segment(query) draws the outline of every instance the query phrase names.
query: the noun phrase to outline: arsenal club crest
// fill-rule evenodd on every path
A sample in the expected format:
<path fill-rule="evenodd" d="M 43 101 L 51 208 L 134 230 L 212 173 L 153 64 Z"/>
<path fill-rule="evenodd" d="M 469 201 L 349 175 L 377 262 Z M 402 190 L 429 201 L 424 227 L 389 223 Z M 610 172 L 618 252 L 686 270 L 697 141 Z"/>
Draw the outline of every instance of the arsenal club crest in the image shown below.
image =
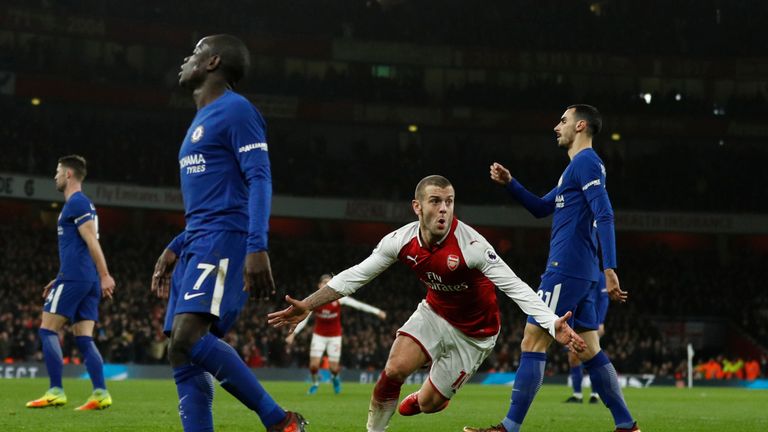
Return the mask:
<path fill-rule="evenodd" d="M 460 258 L 456 255 L 452 254 L 447 257 L 447 266 L 449 270 L 454 271 L 458 267 L 460 260 Z"/>

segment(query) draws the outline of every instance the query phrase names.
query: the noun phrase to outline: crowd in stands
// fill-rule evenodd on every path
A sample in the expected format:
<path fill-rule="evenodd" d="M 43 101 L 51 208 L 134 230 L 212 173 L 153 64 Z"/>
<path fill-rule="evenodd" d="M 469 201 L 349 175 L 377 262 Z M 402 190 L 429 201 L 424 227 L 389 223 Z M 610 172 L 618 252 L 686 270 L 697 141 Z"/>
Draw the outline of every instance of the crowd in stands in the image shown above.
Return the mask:
<path fill-rule="evenodd" d="M 740 262 L 739 270 L 708 261 L 700 256 L 674 257 L 665 250 L 643 250 L 620 256 L 622 286 L 630 291 L 630 301 L 625 305 L 611 304 L 602 346 L 611 356 L 617 369 L 623 373 L 644 373 L 671 377 L 684 371 L 686 355 L 683 342 L 668 338 L 657 325 L 661 319 L 681 319 L 688 316 L 717 316 L 735 323 L 764 345 L 768 343 L 768 306 L 768 297 L 749 278 L 761 264 L 757 258 Z M 161 331 L 166 303 L 149 293 L 150 274 L 156 258 L 173 234 L 173 229 L 154 227 L 143 229 L 131 229 L 103 234 L 101 242 L 117 284 L 114 299 L 102 303 L 95 339 L 106 361 L 146 364 L 166 364 L 166 338 Z M 40 361 L 41 357 L 37 335 L 42 305 L 42 287 L 55 276 L 58 266 L 54 231 L 36 223 L 20 222 L 0 227 L 0 284 L 4 300 L 0 305 L 0 358 L 16 361 Z M 406 268 L 397 264 L 355 294 L 356 298 L 386 310 L 389 315 L 384 323 L 371 315 L 349 310 L 343 312 L 344 342 L 342 364 L 345 368 L 377 369 L 384 364 L 397 328 L 405 322 L 424 295 L 424 290 Z M 371 245 L 347 244 L 320 235 L 306 240 L 272 238 L 271 254 L 275 278 L 281 292 L 301 298 L 314 290 L 318 275 L 331 271 L 336 272 L 358 262 L 370 253 Z M 285 345 L 285 332 L 267 328 L 266 313 L 284 307 L 280 302 L 257 303 L 251 301 L 226 339 L 252 367 L 275 366 L 303 367 L 307 365 L 310 331 L 301 332 L 292 346 Z M 502 330 L 495 350 L 482 367 L 483 371 L 515 371 L 518 364 L 525 317 L 513 302 L 500 293 Z M 539 249 L 507 252 L 502 255 L 515 272 L 535 288 L 546 254 L 546 244 Z M 755 300 L 755 309 L 747 313 L 739 302 L 722 302 L 720 297 L 723 286 L 738 286 L 743 295 Z M 568 373 L 567 358 L 562 348 L 552 347 L 546 374 Z M 71 333 L 63 332 L 63 355 L 75 363 L 79 357 Z M 764 357 L 761 374 L 767 373 Z"/>
<path fill-rule="evenodd" d="M 708 0 L 676 2 L 615 0 L 610 2 L 506 0 L 485 1 L 449 0 L 437 7 L 425 0 L 379 2 L 362 0 L 293 0 L 289 1 L 235 0 L 226 8 L 202 0 L 153 2 L 13 0 L 1 15 L 13 29 L 0 35 L 0 91 L 12 77 L 33 76 L 98 84 L 110 89 L 148 89 L 190 103 L 189 95 L 177 89 L 177 68 L 196 37 L 206 33 L 207 28 L 191 28 L 189 23 L 209 22 L 262 44 L 293 34 L 306 52 L 293 61 L 318 63 L 304 70 L 271 53 L 272 67 L 256 67 L 240 91 L 259 97 L 276 95 L 321 103 L 376 103 L 436 109 L 490 110 L 514 117 L 551 115 L 555 120 L 565 105 L 581 100 L 598 106 L 606 117 L 606 129 L 595 146 L 606 163 L 613 204 L 618 209 L 744 213 L 768 212 L 768 201 L 748 198 L 762 196 L 764 180 L 762 162 L 768 158 L 759 121 L 768 110 L 768 98 L 760 82 L 715 83 L 718 59 L 706 73 L 661 71 L 660 82 L 693 80 L 692 88 L 719 88 L 687 94 L 685 89 L 668 88 L 647 94 L 631 63 L 624 74 L 594 72 L 585 78 L 565 70 L 541 72 L 521 71 L 495 66 L 482 70 L 483 80 L 467 79 L 461 84 L 431 79 L 425 67 L 396 64 L 390 74 L 372 74 L 373 63 L 335 61 L 329 53 L 311 51 L 314 36 L 448 45 L 459 48 L 496 47 L 531 52 L 630 54 L 636 59 L 647 54 L 709 58 L 715 53 L 732 56 L 724 63 L 742 71 L 755 67 L 746 55 L 766 55 L 765 44 L 750 36 L 766 13 L 766 5 Z M 267 118 L 276 192 L 285 195 L 390 200 L 408 199 L 412 185 L 425 173 L 443 173 L 458 185 L 465 204 L 503 203 L 504 197 L 485 178 L 486 167 L 495 160 L 504 163 L 523 184 L 539 195 L 548 192 L 568 161 L 556 150 L 549 127 L 535 131 L 503 131 L 476 126 L 451 128 L 422 125 L 418 134 L 407 135 L 405 125 L 355 124 L 357 133 L 325 132 L 316 120 L 295 115 L 300 119 Z M 28 99 L 1 94 L 0 109 L 6 114 L 0 128 L 4 151 L 0 171 L 50 176 L 57 157 L 66 153 L 82 153 L 91 161 L 91 180 L 155 186 L 177 186 L 176 161 L 178 147 L 193 115 L 191 109 L 138 106 L 118 99 L 99 107 L 44 100 L 40 106 L 31 106 Z M 113 44 L 103 42 L 111 27 L 139 24 L 155 29 L 169 27 L 169 33 L 189 35 L 189 41 L 163 35 L 157 45 L 127 37 Z M 611 116 L 632 115 L 640 130 L 624 134 Z M 129 50 L 145 50 L 146 69 L 131 67 Z M 541 154 L 521 150 L 516 144 L 526 141 L 541 143 Z M 80 18 L 100 22 L 91 29 L 78 28 Z M 619 142 L 610 141 L 613 132 L 619 133 Z M 361 181 L 373 175 L 377 182 Z M 258 13 L 233 13 L 255 9 Z"/>
<path fill-rule="evenodd" d="M 554 51 L 579 49 L 620 54 L 686 55 L 711 56 L 715 53 L 726 55 L 766 55 L 766 47 L 751 36 L 760 32 L 768 7 L 760 2 L 725 2 L 714 0 L 692 0 L 673 2 L 654 0 L 640 3 L 629 0 L 563 2 L 556 0 L 493 0 L 480 3 L 470 0 L 444 0 L 437 5 L 423 0 L 296 0 L 275 2 L 267 0 L 238 0 L 230 2 L 227 7 L 198 0 L 154 2 L 144 0 L 128 4 L 117 0 L 61 1 L 35 0 L 11 0 L 9 6 L 66 16 L 105 18 L 112 22 L 137 22 L 189 28 L 191 23 L 209 23 L 236 33 L 350 37 L 362 39 L 413 42 L 432 44 L 445 43 L 467 46 L 512 46 Z"/>
<path fill-rule="evenodd" d="M 190 22 L 210 22 L 233 33 L 254 36 L 294 34 L 307 41 L 317 36 L 471 47 L 517 47 L 520 51 L 587 52 L 640 56 L 766 56 L 768 49 L 760 37 L 768 2 L 676 1 L 563 2 L 558 0 L 499 0 L 480 2 L 467 0 L 390 2 L 392 7 L 365 0 L 234 0 L 225 9 L 215 2 L 179 1 L 156 2 L 12 0 L 0 15 L 19 27 L 36 20 L 25 11 L 105 19 L 105 25 L 141 23 L 175 28 L 192 36 L 208 29 L 189 29 Z M 417 135 L 388 129 L 389 140 L 373 139 L 385 126 L 371 126 L 366 138 L 316 131 L 308 121 L 267 119 L 275 191 L 281 195 L 410 200 L 413 184 L 426 173 L 444 173 L 456 184 L 461 204 L 497 204 L 508 202 L 501 191 L 487 180 L 488 163 L 502 161 L 525 186 L 541 195 L 549 191 L 567 162 L 548 134 L 503 136 L 506 132 L 471 129 L 448 132 L 423 128 Z M 768 297 L 754 276 L 762 273 L 766 256 L 732 251 L 730 260 L 709 252 L 677 253 L 662 247 L 649 247 L 620 255 L 622 285 L 631 292 L 630 302 L 610 308 L 603 345 L 619 371 L 674 376 L 684 369 L 685 348 L 659 330 L 658 321 L 695 316 L 715 316 L 725 319 L 764 346 L 768 345 Z M 116 106 L 92 108 L 50 103 L 39 106 L 0 94 L 2 156 L 0 171 L 52 176 L 59 155 L 78 152 L 89 159 L 89 180 L 172 187 L 178 184 L 176 159 L 179 145 L 192 117 L 192 110 Z M 612 144 L 607 130 L 596 147 L 607 165 L 610 194 L 616 209 L 713 212 L 767 212 L 763 164 L 768 154 L 759 138 L 631 138 Z M 321 78 L 256 69 L 245 92 L 299 97 L 319 101 L 354 101 L 426 106 L 462 106 L 509 110 L 551 110 L 555 115 L 580 92 L 568 74 L 541 74 L 516 87 L 474 82 L 444 87 L 444 92 L 428 92 L 423 70 L 403 68 L 391 77 L 376 77 L 366 68 L 324 71 Z M 166 339 L 162 332 L 165 303 L 149 294 L 149 277 L 155 259 L 174 232 L 157 227 L 108 233 L 102 241 L 117 287 L 115 299 L 103 302 L 95 339 L 107 362 L 166 364 Z M 0 226 L 0 359 L 41 360 L 37 335 L 42 303 L 42 288 L 58 271 L 55 231 L 35 221 Z M 55 76 L 117 86 L 148 85 L 171 95 L 178 66 L 189 47 L 158 47 L 164 53 L 179 49 L 179 57 L 161 55 L 155 68 L 132 70 L 125 51 L 115 50 L 107 64 L 91 53 L 73 58 L 59 51 L 55 35 L 30 33 L 21 38 L 0 37 L 0 70 Z M 355 296 L 388 311 L 387 321 L 353 311 L 344 311 L 345 342 L 342 363 L 346 368 L 381 368 L 397 328 L 408 318 L 425 291 L 406 270 L 396 265 Z M 638 89 L 615 85 L 607 77 L 605 85 L 582 98 L 609 113 L 630 113 L 653 119 L 682 116 L 708 121 L 719 115 L 758 118 L 768 109 L 768 98 L 760 90 L 734 95 L 720 105 L 673 90 L 645 100 Z M 349 245 L 330 238 L 287 240 L 273 238 L 270 253 L 280 291 L 302 296 L 314 289 L 318 275 L 353 265 L 369 253 L 372 245 Z M 290 348 L 284 344 L 284 332 L 266 328 L 266 313 L 282 306 L 279 302 L 250 303 L 227 339 L 251 366 L 305 366 L 310 332 L 304 332 Z M 511 371 L 517 369 L 524 318 L 514 302 L 501 298 L 503 329 L 495 350 L 483 370 Z M 749 377 L 768 374 L 766 358 L 741 363 L 735 353 L 707 352 L 697 371 L 704 377 Z M 539 251 L 508 251 L 503 258 L 535 288 L 546 254 L 546 244 Z M 547 374 L 565 373 L 569 369 L 563 351 L 552 348 Z M 63 332 L 63 354 L 74 362 L 79 356 L 71 332 Z M 528 139 L 553 147 L 540 153 L 516 148 L 515 143 Z M 751 301 L 722 301 L 724 287 L 738 287 L 738 296 Z"/>
<path fill-rule="evenodd" d="M 624 73 L 560 69 L 543 71 L 493 67 L 487 68 L 466 67 L 467 76 L 456 82 L 435 80 L 424 66 L 401 64 L 386 66 L 390 71 L 382 76 L 373 73 L 376 63 L 340 63 L 331 58 L 321 59 L 305 58 L 298 61 L 320 64 L 303 68 L 289 67 L 286 59 L 270 56 L 261 61 L 269 62 L 269 67 L 254 66 L 248 78 L 237 89 L 248 94 L 275 95 L 313 101 L 376 103 L 434 107 L 466 107 L 497 110 L 516 110 L 549 109 L 574 101 L 588 101 L 609 113 L 662 116 L 696 116 L 708 119 L 720 117 L 734 118 L 757 118 L 768 109 L 768 97 L 764 87 L 750 82 L 743 86 L 737 83 L 728 92 L 715 95 L 701 90 L 695 82 L 707 77 L 697 77 L 685 85 L 686 77 L 670 76 L 669 82 L 678 82 L 678 87 L 645 88 L 633 71 L 634 64 L 627 65 Z M 114 49 L 112 55 L 103 54 L 109 49 L 88 51 L 93 57 L 82 55 L 78 61 L 72 61 L 69 51 L 79 51 L 87 47 L 59 47 L 61 41 L 51 36 L 0 39 L 0 71 L 14 73 L 21 78 L 31 76 L 46 80 L 53 77 L 68 82 L 97 84 L 99 88 L 149 90 L 170 95 L 177 87 L 179 65 L 191 49 L 192 42 L 186 47 L 163 47 L 167 52 L 156 59 L 149 53 L 156 47 L 145 47 L 146 66 L 135 65 L 126 60 L 126 48 Z M 469 71 L 482 71 L 482 79 L 472 78 Z M 748 60 L 744 60 L 743 70 L 752 67 Z M 444 69 L 446 76 L 453 70 Z"/>
<path fill-rule="evenodd" d="M 189 27 L 189 23 L 217 23 L 211 26 L 253 39 L 256 46 L 277 44 L 291 34 L 304 55 L 290 54 L 291 60 L 325 64 L 323 72 L 314 64 L 312 73 L 287 66 L 286 59 L 267 56 L 276 63 L 264 68 L 258 60 L 250 78 L 240 89 L 249 93 L 275 94 L 322 100 L 348 100 L 416 105 L 441 105 L 498 108 L 548 108 L 564 101 L 587 100 L 608 112 L 665 115 L 747 115 L 760 118 L 768 107 L 764 86 L 735 83 L 731 96 L 702 91 L 702 79 L 715 81 L 719 69 L 749 70 L 754 67 L 748 55 L 765 55 L 766 47 L 750 36 L 760 28 L 767 11 L 765 5 L 742 6 L 737 3 L 679 1 L 673 5 L 657 0 L 640 4 L 629 0 L 605 2 L 515 1 L 499 0 L 483 2 L 482 7 L 470 0 L 448 0 L 438 8 L 425 0 L 406 1 L 387 11 L 369 6 L 377 1 L 300 0 L 279 2 L 260 0 L 236 0 L 230 7 L 245 12 L 233 14 L 230 9 L 200 1 L 148 3 L 143 7 L 111 1 L 56 2 L 44 1 L 16 1 L 5 18 L 19 33 L 0 38 L 0 70 L 102 84 L 112 87 L 131 86 L 166 92 L 176 87 L 179 64 L 190 51 L 195 38 L 207 33 L 205 27 Z M 601 61 L 610 62 L 610 54 L 632 55 L 625 73 L 589 71 L 587 77 L 565 67 L 544 72 L 493 65 L 487 68 L 466 66 L 484 72 L 482 80 L 467 78 L 464 83 L 432 82 L 423 66 L 390 65 L 394 72 L 387 78 L 370 73 L 374 65 L 331 58 L 328 49 L 313 51 L 315 37 L 439 44 L 472 50 L 500 47 L 509 52 L 594 53 L 607 56 Z M 683 88 L 662 90 L 642 88 L 633 63 L 649 64 L 648 56 L 667 59 L 698 54 L 712 63 L 689 72 L 661 71 Z M 182 37 L 132 41 L 117 29 L 143 26 L 152 31 L 168 26 Z M 79 19 L 98 22 L 93 33 L 78 29 Z M 128 60 L 139 48 L 143 51 L 141 65 Z M 653 102 L 648 104 L 640 94 L 651 91 Z M 689 87 L 699 95 L 686 93 L 684 81 L 690 79 Z M 665 78 L 654 70 L 642 76 Z M 53 27 L 40 32 L 37 22 Z M 515 78 L 497 79 L 497 71 Z M 425 26 L 423 16 L 433 16 Z M 714 52 L 728 60 L 712 58 Z"/>
<path fill-rule="evenodd" d="M 546 129 L 539 135 L 508 135 L 468 130 L 452 132 L 428 129 L 416 135 L 395 128 L 355 131 L 356 139 L 339 129 L 333 131 L 294 121 L 276 120 L 267 125 L 275 192 L 282 195 L 322 197 L 343 197 L 370 200 L 409 200 L 414 183 L 427 173 L 442 173 L 456 184 L 463 203 L 479 205 L 509 203 L 500 189 L 487 180 L 488 165 L 495 161 L 501 162 L 532 192 L 543 195 L 551 189 L 567 164 L 567 157 L 556 148 L 553 137 Z M 0 125 L 0 137 L 4 144 L 4 154 L 0 161 L 0 172 L 51 176 L 58 157 L 70 153 L 83 154 L 89 161 L 89 180 L 171 187 L 178 186 L 178 147 L 188 127 L 192 113 L 183 111 L 162 115 L 152 111 L 138 112 L 121 110 L 71 109 L 57 105 L 36 107 L 0 98 L 0 107 L 9 114 Z M 594 145 L 606 164 L 612 201 L 616 209 L 713 212 L 764 212 L 768 210 L 768 200 L 745 199 L 762 195 L 762 161 L 768 159 L 768 150 L 757 140 L 729 140 L 721 145 L 696 139 L 639 140 L 627 137 L 622 142 L 612 142 L 607 131 Z"/>

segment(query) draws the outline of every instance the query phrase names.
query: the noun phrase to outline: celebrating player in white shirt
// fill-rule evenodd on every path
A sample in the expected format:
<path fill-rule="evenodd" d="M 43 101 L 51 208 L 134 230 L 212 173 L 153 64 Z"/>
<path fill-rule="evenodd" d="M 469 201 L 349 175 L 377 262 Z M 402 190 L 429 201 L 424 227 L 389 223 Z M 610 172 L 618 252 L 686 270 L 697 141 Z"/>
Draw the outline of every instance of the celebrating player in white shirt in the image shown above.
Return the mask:
<path fill-rule="evenodd" d="M 427 295 L 410 318 L 398 331 L 383 372 L 376 384 L 370 403 L 367 426 L 369 432 L 385 431 L 396 408 L 401 386 L 409 374 L 426 365 L 430 365 L 429 377 L 418 391 L 406 397 L 398 408 L 402 415 L 437 412 L 445 408 L 453 395 L 475 372 L 493 348 L 500 328 L 500 315 L 495 292 L 496 286 L 515 301 L 525 314 L 531 316 L 561 343 L 574 350 L 584 350 L 584 341 L 566 324 L 571 312 L 557 317 L 526 283 L 521 280 L 500 258 L 489 243 L 472 228 L 454 218 L 454 188 L 443 176 L 432 175 L 422 179 L 416 187 L 412 208 L 419 221 L 406 225 L 384 237 L 370 256 L 361 263 L 338 274 L 312 295 L 300 301 L 286 296 L 289 308 L 269 314 L 269 323 L 276 327 L 289 326 L 291 330 L 315 308 L 351 294 L 374 278 L 397 260 L 412 268 L 427 290 Z"/>
<path fill-rule="evenodd" d="M 334 392 L 338 394 L 341 390 L 341 383 L 339 375 L 342 340 L 341 311 L 341 306 L 348 306 L 352 308 L 376 315 L 382 319 L 386 319 L 386 313 L 380 309 L 349 297 L 343 297 L 314 309 L 309 316 L 298 324 L 293 332 L 285 340 L 290 346 L 294 341 L 295 337 L 308 323 L 310 316 L 315 316 L 315 323 L 310 346 L 310 354 L 309 367 L 312 378 L 312 384 L 307 393 L 313 396 L 319 389 L 319 370 L 323 354 L 327 353 Z M 329 274 L 323 274 L 318 283 L 318 289 L 322 288 L 333 277 Z"/>

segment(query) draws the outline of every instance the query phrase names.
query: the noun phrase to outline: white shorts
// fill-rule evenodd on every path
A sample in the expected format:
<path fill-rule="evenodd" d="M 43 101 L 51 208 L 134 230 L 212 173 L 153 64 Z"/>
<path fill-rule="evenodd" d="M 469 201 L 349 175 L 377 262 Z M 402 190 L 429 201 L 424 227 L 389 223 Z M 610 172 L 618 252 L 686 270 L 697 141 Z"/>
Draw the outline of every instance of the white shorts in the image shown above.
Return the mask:
<path fill-rule="evenodd" d="M 334 336 L 330 337 L 322 336 L 313 333 L 310 348 L 310 357 L 318 358 L 322 357 L 323 353 L 327 351 L 328 357 L 330 362 L 339 362 L 341 354 L 342 336 Z"/>
<path fill-rule="evenodd" d="M 430 358 L 431 364 L 429 379 L 434 388 L 446 399 L 450 399 L 462 385 L 470 379 L 493 349 L 498 335 L 482 338 L 473 338 L 466 335 L 451 325 L 443 318 L 436 314 L 426 301 L 422 301 L 406 323 L 398 331 L 398 335 L 410 337 L 419 344 L 426 355 Z"/>

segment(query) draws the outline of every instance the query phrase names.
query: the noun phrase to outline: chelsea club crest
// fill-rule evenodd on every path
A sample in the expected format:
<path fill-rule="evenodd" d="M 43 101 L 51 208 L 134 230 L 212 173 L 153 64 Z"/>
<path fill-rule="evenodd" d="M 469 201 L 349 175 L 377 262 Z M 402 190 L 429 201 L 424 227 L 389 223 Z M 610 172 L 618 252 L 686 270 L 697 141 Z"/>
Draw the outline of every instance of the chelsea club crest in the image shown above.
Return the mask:
<path fill-rule="evenodd" d="M 203 125 L 198 125 L 194 130 L 191 136 L 191 142 L 194 143 L 198 142 L 202 137 L 204 133 L 204 129 Z"/>

